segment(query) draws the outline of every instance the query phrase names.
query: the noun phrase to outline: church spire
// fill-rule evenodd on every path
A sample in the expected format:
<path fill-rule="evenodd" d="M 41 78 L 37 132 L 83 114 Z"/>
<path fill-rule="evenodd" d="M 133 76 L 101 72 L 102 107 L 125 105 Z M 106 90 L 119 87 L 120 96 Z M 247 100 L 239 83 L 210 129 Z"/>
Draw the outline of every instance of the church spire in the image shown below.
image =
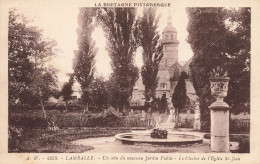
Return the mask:
<path fill-rule="evenodd" d="M 171 17 L 170 12 L 167 19 L 167 25 L 172 25 L 172 15 Z"/>

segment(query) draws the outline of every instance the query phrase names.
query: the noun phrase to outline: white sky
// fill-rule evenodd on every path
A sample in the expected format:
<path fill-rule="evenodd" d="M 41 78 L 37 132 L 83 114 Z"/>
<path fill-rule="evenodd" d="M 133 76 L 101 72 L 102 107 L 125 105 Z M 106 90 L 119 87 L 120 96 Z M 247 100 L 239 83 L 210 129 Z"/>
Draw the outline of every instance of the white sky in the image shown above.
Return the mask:
<path fill-rule="evenodd" d="M 60 82 L 65 82 L 69 80 L 66 74 L 72 72 L 72 61 L 74 57 L 74 52 L 77 48 L 77 35 L 76 31 L 78 24 L 77 22 L 78 18 L 78 8 L 61 7 L 57 9 L 57 7 L 39 7 L 35 6 L 32 8 L 19 8 L 18 11 L 23 14 L 30 19 L 34 20 L 34 24 L 43 29 L 44 31 L 44 36 L 52 39 L 56 40 L 58 44 L 57 48 L 61 50 L 53 60 L 53 66 L 59 71 L 58 76 Z M 171 13 L 173 26 L 175 26 L 177 30 L 177 38 L 180 43 L 178 48 L 179 52 L 179 61 L 187 61 L 193 54 L 189 44 L 185 40 L 188 35 L 186 28 L 188 20 L 185 8 L 178 7 L 180 8 L 158 8 L 156 13 L 161 14 L 159 25 L 160 34 L 165 26 L 167 25 L 167 18 L 170 12 Z M 110 64 L 110 58 L 107 53 L 105 49 L 106 45 L 106 39 L 103 34 L 104 34 L 101 28 L 96 28 L 92 35 L 94 40 L 96 41 L 96 47 L 98 48 L 98 52 L 96 58 L 96 67 L 97 73 L 108 77 L 112 71 Z M 141 52 L 139 48 L 135 58 L 137 66 L 140 68 L 142 64 Z M 142 8 L 138 8 L 138 13 L 142 13 Z"/>

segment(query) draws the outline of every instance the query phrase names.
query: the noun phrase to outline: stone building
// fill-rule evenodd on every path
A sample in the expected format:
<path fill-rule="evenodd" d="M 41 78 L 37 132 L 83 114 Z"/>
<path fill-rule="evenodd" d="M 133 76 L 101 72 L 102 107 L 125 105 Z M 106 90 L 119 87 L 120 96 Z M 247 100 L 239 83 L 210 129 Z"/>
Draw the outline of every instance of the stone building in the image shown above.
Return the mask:
<path fill-rule="evenodd" d="M 190 70 L 189 65 L 191 61 L 191 59 L 190 59 L 184 63 L 183 67 L 180 63 L 178 59 L 178 46 L 179 42 L 177 39 L 177 33 L 176 29 L 172 24 L 172 19 L 170 15 L 168 18 L 167 25 L 164 29 L 162 33 L 162 38 L 161 43 L 163 46 L 163 52 L 164 54 L 162 59 L 159 65 L 158 78 L 159 76 L 158 85 L 158 86 L 156 90 L 156 97 L 157 97 L 161 98 L 163 94 L 166 94 L 166 96 L 168 103 L 168 107 L 170 107 L 170 109 L 174 109 L 173 108 L 171 101 L 173 92 L 179 78 L 180 74 L 182 71 L 186 72 L 189 77 L 190 75 Z M 143 95 L 144 91 L 145 88 L 143 84 L 141 75 L 140 74 L 139 78 L 136 83 L 132 94 L 131 102 L 131 106 L 139 106 L 144 105 L 145 100 L 144 93 Z M 193 86 L 189 78 L 185 80 L 186 84 L 187 94 L 191 101 L 196 101 L 197 99 Z"/>

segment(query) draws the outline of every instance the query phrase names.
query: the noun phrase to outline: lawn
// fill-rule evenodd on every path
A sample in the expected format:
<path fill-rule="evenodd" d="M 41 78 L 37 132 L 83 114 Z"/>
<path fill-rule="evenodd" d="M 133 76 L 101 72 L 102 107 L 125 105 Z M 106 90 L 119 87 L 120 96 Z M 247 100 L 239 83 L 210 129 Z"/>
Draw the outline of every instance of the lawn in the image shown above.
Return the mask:
<path fill-rule="evenodd" d="M 89 150 L 93 149 L 93 147 L 85 145 L 75 145 L 71 144 L 71 141 L 87 138 L 114 136 L 115 134 L 123 132 L 130 132 L 126 129 L 119 129 L 113 128 L 115 129 L 105 128 L 69 128 L 67 129 L 60 129 L 54 132 L 43 129 L 25 129 L 22 133 L 19 146 L 11 146 L 15 142 L 9 143 L 9 148 L 10 148 L 9 152 L 16 152 L 39 153 L 78 153 L 85 152 Z M 17 148 L 17 150 L 11 149 L 13 147 Z"/>

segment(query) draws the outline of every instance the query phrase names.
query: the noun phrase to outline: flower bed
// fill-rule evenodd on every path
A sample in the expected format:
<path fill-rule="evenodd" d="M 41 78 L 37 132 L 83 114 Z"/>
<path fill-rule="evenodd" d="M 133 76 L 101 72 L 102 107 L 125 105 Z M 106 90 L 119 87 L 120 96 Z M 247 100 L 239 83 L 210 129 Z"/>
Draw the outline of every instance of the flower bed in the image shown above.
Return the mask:
<path fill-rule="evenodd" d="M 153 129 L 152 133 L 151 134 L 152 139 L 153 138 L 162 139 L 166 139 L 168 134 L 169 133 L 165 130 L 157 129 Z"/>

